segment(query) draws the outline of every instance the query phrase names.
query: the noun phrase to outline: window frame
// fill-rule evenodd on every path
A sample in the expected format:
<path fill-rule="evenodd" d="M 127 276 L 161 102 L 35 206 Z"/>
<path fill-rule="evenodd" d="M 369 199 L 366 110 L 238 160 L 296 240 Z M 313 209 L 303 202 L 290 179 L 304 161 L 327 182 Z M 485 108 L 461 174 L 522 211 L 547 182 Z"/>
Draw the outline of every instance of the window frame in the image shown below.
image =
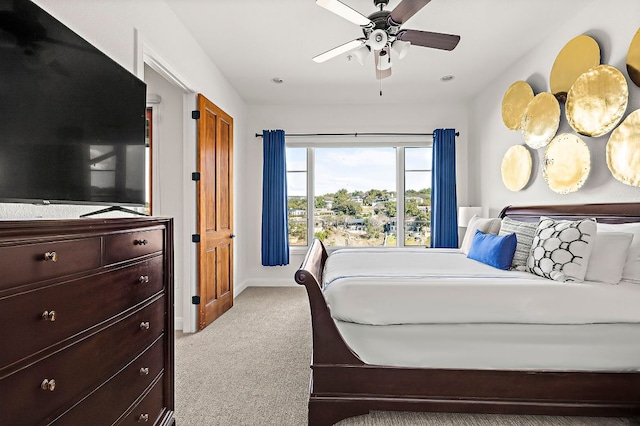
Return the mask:
<path fill-rule="evenodd" d="M 404 218 L 405 196 L 405 148 L 433 148 L 433 141 L 432 137 L 416 139 L 415 137 L 395 136 L 394 137 L 360 138 L 368 140 L 355 142 L 342 138 L 338 138 L 328 141 L 316 139 L 300 140 L 286 140 L 286 148 L 306 148 L 307 170 L 307 245 L 290 246 L 290 253 L 306 253 L 310 244 L 314 237 L 315 197 L 315 148 L 396 148 L 396 212 L 396 235 L 397 247 L 401 248 L 414 246 L 405 246 L 405 222 Z M 331 252 L 335 250 L 355 247 L 345 246 L 326 246 L 327 251 Z M 431 171 L 431 164 L 429 168 L 424 170 Z"/>

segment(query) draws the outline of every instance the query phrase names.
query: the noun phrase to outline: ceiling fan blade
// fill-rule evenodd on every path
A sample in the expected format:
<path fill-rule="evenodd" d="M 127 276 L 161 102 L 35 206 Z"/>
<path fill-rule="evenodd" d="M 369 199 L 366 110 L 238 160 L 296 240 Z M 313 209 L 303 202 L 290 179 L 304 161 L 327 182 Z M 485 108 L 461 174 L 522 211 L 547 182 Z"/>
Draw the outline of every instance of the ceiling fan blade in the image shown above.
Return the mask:
<path fill-rule="evenodd" d="M 390 24 L 398 26 L 404 23 L 427 4 L 432 0 L 402 0 L 393 10 L 388 18 L 392 21 Z"/>
<path fill-rule="evenodd" d="M 460 40 L 460 35 L 455 35 L 408 29 L 400 31 L 397 36 L 398 40 L 410 42 L 413 45 L 451 51 L 456 47 Z"/>
<path fill-rule="evenodd" d="M 373 23 L 370 19 L 343 3 L 338 0 L 316 0 L 316 4 L 358 25 L 362 26 L 366 26 L 373 25 Z"/>
<path fill-rule="evenodd" d="M 386 78 L 390 76 L 391 76 L 391 67 L 387 68 L 388 69 L 380 70 L 378 67 L 380 60 L 380 51 L 376 51 L 374 52 L 375 64 L 376 78 L 379 80 Z M 384 49 L 382 50 L 387 50 L 387 55 L 389 54 L 388 49 Z"/>
<path fill-rule="evenodd" d="M 320 63 L 324 62 L 335 57 L 344 54 L 361 46 L 366 42 L 362 39 L 357 39 L 336 47 L 316 56 L 312 58 L 314 62 Z"/>

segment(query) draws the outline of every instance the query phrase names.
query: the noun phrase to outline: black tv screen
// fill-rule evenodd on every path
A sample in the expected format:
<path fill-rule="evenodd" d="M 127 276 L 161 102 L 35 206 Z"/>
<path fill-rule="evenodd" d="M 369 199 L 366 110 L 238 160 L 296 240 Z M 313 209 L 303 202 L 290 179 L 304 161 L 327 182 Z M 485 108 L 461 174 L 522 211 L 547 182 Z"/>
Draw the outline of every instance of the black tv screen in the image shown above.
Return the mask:
<path fill-rule="evenodd" d="M 130 205 L 145 205 L 145 128 L 146 84 L 29 0 L 0 0 L 0 201 Z"/>

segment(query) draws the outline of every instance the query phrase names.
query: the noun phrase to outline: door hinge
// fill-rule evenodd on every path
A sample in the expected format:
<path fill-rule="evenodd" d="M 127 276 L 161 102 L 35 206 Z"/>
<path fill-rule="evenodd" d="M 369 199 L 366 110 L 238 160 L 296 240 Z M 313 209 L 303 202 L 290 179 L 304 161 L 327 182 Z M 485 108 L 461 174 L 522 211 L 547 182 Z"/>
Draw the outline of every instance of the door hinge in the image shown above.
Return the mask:
<path fill-rule="evenodd" d="M 192 304 L 197 305 L 199 305 L 201 303 L 200 300 L 200 296 L 192 296 L 192 300 L 191 298 Z"/>
<path fill-rule="evenodd" d="M 200 181 L 201 177 L 201 176 L 200 172 L 192 172 L 191 179 L 194 181 Z"/>
<path fill-rule="evenodd" d="M 200 234 L 192 234 L 192 242 L 197 243 L 199 243 L 201 241 Z"/>
<path fill-rule="evenodd" d="M 198 110 L 193 110 L 191 114 L 192 119 L 198 120 L 199 118 L 200 120 L 200 111 Z"/>

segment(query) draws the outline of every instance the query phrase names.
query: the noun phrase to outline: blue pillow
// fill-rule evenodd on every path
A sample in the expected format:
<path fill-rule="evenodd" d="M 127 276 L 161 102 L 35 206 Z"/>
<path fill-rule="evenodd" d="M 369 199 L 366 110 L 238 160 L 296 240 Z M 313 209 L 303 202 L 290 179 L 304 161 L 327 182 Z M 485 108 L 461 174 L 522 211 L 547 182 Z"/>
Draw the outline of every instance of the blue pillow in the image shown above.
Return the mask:
<path fill-rule="evenodd" d="M 507 270 L 510 268 L 516 248 L 517 240 L 515 233 L 511 233 L 503 236 L 487 234 L 477 230 L 473 238 L 471 247 L 467 257 L 500 269 Z"/>

